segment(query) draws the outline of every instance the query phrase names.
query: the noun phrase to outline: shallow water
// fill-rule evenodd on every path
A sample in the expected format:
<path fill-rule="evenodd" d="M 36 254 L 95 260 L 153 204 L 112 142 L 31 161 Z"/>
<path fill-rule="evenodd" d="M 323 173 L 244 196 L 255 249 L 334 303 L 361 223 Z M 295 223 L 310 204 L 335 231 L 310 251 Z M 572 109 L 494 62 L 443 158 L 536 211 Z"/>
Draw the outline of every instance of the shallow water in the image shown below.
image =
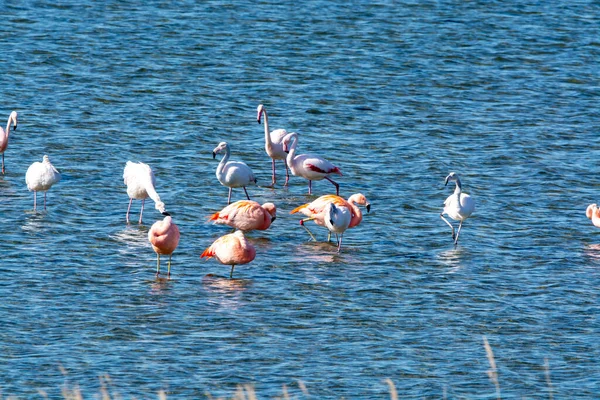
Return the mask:
<path fill-rule="evenodd" d="M 100 392 L 99 376 L 110 375 L 110 390 L 126 398 L 154 398 L 161 389 L 174 399 L 232 395 L 238 384 L 253 383 L 261 399 L 281 395 L 284 387 L 299 398 L 390 398 L 386 378 L 393 380 L 400 398 L 496 398 L 482 336 L 493 348 L 502 397 L 590 397 L 598 393 L 600 351 L 598 309 L 600 234 L 585 217 L 585 207 L 597 200 L 599 94 L 600 6 L 593 2 L 304 2 L 302 7 L 268 2 L 162 3 L 68 1 L 63 3 L 29 2 L 5 7 L 0 37 L 3 100 L 0 115 L 19 111 L 19 125 L 5 154 L 7 174 L 0 178 L 2 229 L 0 369 L 1 395 L 31 398 L 41 392 L 59 398 L 62 385 L 78 385 L 87 398 Z M 261 102 L 268 108 L 270 126 L 300 133 L 300 149 L 323 155 L 341 168 L 341 195 L 364 192 L 373 206 L 361 225 L 347 232 L 341 255 L 332 244 L 310 242 L 291 209 L 333 189 L 327 181 L 313 183 L 314 196 L 308 197 L 306 182 L 294 176 L 286 189 L 280 163 L 276 188 L 269 188 L 271 164 L 264 151 L 263 126 L 256 123 L 256 108 Z M 198 255 L 228 229 L 206 223 L 206 217 L 224 207 L 228 190 L 217 183 L 211 151 L 223 139 L 232 145 L 232 158 L 246 161 L 258 176 L 259 185 L 248 189 L 253 199 L 278 205 L 278 217 L 270 231 L 249 234 L 258 251 L 254 263 L 237 267 L 231 281 L 228 268 Z M 124 223 L 128 200 L 121 176 L 126 160 L 149 162 L 157 176 L 157 189 L 181 230 L 181 242 L 173 258 L 172 281 L 154 280 L 155 255 L 146 239 L 148 227 L 162 216 L 147 202 L 142 226 Z M 478 206 L 463 228 L 458 246 L 453 248 L 450 230 L 439 217 L 442 203 L 454 188 L 444 188 L 444 177 L 455 170 Z M 29 165 L 47 153 L 64 178 L 48 194 L 48 211 L 35 213 L 23 178 Z M 141 205 L 134 201 L 133 222 Z M 323 240 L 325 231 L 310 227 Z M 235 189 L 234 201 L 244 195 Z"/>

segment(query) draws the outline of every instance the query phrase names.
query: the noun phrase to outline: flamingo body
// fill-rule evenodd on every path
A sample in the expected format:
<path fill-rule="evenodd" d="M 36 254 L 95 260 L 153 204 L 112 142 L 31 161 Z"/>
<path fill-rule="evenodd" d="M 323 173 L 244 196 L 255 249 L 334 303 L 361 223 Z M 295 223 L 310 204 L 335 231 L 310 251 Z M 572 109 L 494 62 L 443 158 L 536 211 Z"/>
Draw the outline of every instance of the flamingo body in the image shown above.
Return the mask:
<path fill-rule="evenodd" d="M 324 223 L 330 232 L 334 233 L 339 236 L 338 243 L 338 253 L 340 252 L 341 248 L 343 234 L 349 227 L 351 219 L 351 211 L 344 205 L 336 206 L 332 201 L 326 204 L 324 211 Z"/>
<path fill-rule="evenodd" d="M 451 227 L 453 240 L 455 245 L 457 244 L 461 228 L 463 223 L 473 212 L 475 208 L 475 202 L 472 197 L 467 194 L 462 192 L 461 180 L 455 172 L 451 172 L 446 178 L 445 183 L 447 185 L 449 181 L 454 181 L 456 185 L 455 192 L 444 201 L 444 207 L 442 212 L 440 215 L 443 220 Z M 457 232 L 455 235 L 454 227 L 442 215 L 446 214 L 454 220 L 460 221 L 459 227 Z"/>
<path fill-rule="evenodd" d="M 59 182 L 61 178 L 61 174 L 51 163 L 48 156 L 44 154 L 42 162 L 35 162 L 31 164 L 26 173 L 26 183 L 29 191 L 34 191 L 34 210 L 36 210 L 36 195 L 38 191 L 44 192 L 44 209 L 46 209 L 46 193 L 54 184 Z"/>
<path fill-rule="evenodd" d="M 287 158 L 287 154 L 284 148 L 283 140 L 288 133 L 285 129 L 277 129 L 269 132 L 269 127 L 267 111 L 264 105 L 260 104 L 257 109 L 257 120 L 260 125 L 261 121 L 261 116 L 264 115 L 265 150 L 268 155 L 272 160 L 272 184 L 276 184 L 275 164 L 275 160 L 283 160 L 286 170 L 286 180 L 284 185 L 287 185 L 289 180 L 289 173 L 286 158 Z"/>
<path fill-rule="evenodd" d="M 227 206 L 220 211 L 212 215 L 210 218 L 216 224 L 223 224 L 244 231 L 261 230 L 265 230 L 269 228 L 271 224 L 276 218 L 276 206 L 272 203 L 266 203 L 261 206 L 259 203 L 249 200 L 240 200 Z"/>
<path fill-rule="evenodd" d="M 229 187 L 228 205 L 231 201 L 232 188 L 243 187 L 249 201 L 250 199 L 246 187 L 250 185 L 256 184 L 256 179 L 254 174 L 248 165 L 242 162 L 236 161 L 229 161 L 230 155 L 230 146 L 225 142 L 221 142 L 213 151 L 213 158 L 216 158 L 216 154 L 222 151 L 225 152 L 216 170 L 216 177 L 223 186 Z"/>
<path fill-rule="evenodd" d="M 361 223 L 363 216 L 362 212 L 358 205 L 364 205 L 369 213 L 370 209 L 370 204 L 366 198 L 362 193 L 355 193 L 346 200 L 339 196 L 335 195 L 323 195 L 313 201 L 313 202 L 302 205 L 294 209 L 290 212 L 291 214 L 300 212 L 309 217 L 308 219 L 313 220 L 317 225 L 324 226 L 324 213 L 325 207 L 328 203 L 332 203 L 338 206 L 343 206 L 351 210 L 351 220 L 348 228 L 353 228 Z"/>
<path fill-rule="evenodd" d="M 218 260 L 221 264 L 232 266 L 230 274 L 231 279 L 235 265 L 241 265 L 246 264 L 254 260 L 256 255 L 255 247 L 246 239 L 242 231 L 237 230 L 233 233 L 223 236 L 214 241 L 211 246 L 204 251 L 200 257 L 202 258 L 206 257 L 207 259 L 213 257 Z"/>
<path fill-rule="evenodd" d="M 600 208 L 595 204 L 591 204 L 587 207 L 586 212 L 586 216 L 592 221 L 593 225 L 600 228 Z"/>
<path fill-rule="evenodd" d="M 155 177 L 151 167 L 147 164 L 141 162 L 135 163 L 127 160 L 123 175 L 124 182 L 127 187 L 127 193 L 130 199 L 126 215 L 126 220 L 129 224 L 129 217 L 130 209 L 133 199 L 142 200 L 142 205 L 140 213 L 139 223 L 142 224 L 142 219 L 145 199 L 150 198 L 155 202 L 155 207 L 159 212 L 164 213 L 165 211 L 165 205 L 161 200 L 155 189 Z"/>
<path fill-rule="evenodd" d="M 169 255 L 168 270 L 168 277 L 170 277 L 171 257 L 178 245 L 180 237 L 180 232 L 178 226 L 172 222 L 171 216 L 165 212 L 165 218 L 161 221 L 155 222 L 151 227 L 148 233 L 148 239 L 157 255 L 157 269 L 156 276 L 158 276 L 160 272 L 160 255 Z"/>
<path fill-rule="evenodd" d="M 17 130 L 18 115 L 16 111 L 12 111 L 8 118 L 7 126 L 5 130 L 0 127 L 0 154 L 2 154 L 2 166 L 1 171 L 4 175 L 5 171 L 4 158 L 4 153 L 6 150 L 8 145 L 11 125 L 15 128 L 12 129 Z"/>

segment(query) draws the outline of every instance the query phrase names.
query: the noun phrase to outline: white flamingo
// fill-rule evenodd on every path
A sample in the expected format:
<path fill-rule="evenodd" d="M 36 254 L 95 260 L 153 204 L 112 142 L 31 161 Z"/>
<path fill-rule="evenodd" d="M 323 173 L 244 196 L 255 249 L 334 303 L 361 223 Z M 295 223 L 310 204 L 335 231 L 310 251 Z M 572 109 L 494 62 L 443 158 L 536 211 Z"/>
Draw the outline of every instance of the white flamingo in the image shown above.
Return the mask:
<path fill-rule="evenodd" d="M 269 132 L 269 128 L 267 111 L 264 105 L 260 104 L 257 109 L 257 120 L 260 125 L 261 121 L 261 116 L 264 115 L 265 148 L 267 154 L 272 160 L 272 184 L 275 185 L 276 181 L 275 164 L 275 160 L 283 160 L 286 171 L 286 178 L 284 186 L 287 186 L 289 181 L 289 171 L 286 159 L 287 153 L 284 151 L 283 140 L 288 133 L 285 129 L 277 129 Z"/>
<path fill-rule="evenodd" d="M 461 182 L 458 175 L 454 172 L 452 172 L 445 178 L 445 185 L 447 185 L 449 181 L 454 181 L 456 185 L 454 193 L 447 198 L 444 203 L 444 208 L 440 216 L 452 229 L 452 236 L 455 245 L 457 244 L 461 228 L 464 221 L 471 215 L 475 208 L 475 202 L 467 193 L 462 193 L 461 186 Z M 451 219 L 460 221 L 460 223 L 456 235 L 454 228 L 450 222 L 444 218 L 443 214 L 447 214 Z"/>
<path fill-rule="evenodd" d="M 2 155 L 2 166 L 1 171 L 3 175 L 5 172 L 4 153 L 7 148 L 9 139 L 11 124 L 14 126 L 14 130 L 17 130 L 17 111 L 12 111 L 8 119 L 6 130 L 4 130 L 0 126 L 0 152 Z"/>
<path fill-rule="evenodd" d="M 142 203 L 139 220 L 139 224 L 142 224 L 142 219 L 145 201 L 149 196 L 155 203 L 155 207 L 159 212 L 164 213 L 165 211 L 165 205 L 161 200 L 155 189 L 155 177 L 150 166 L 142 162 L 134 163 L 130 161 L 127 161 L 123 175 L 124 182 L 127 187 L 127 193 L 130 199 L 126 215 L 126 221 L 128 224 L 130 220 L 129 218 L 130 210 L 133 199 L 142 200 Z"/>
<path fill-rule="evenodd" d="M 308 180 L 309 194 L 312 194 L 312 181 L 326 179 L 332 183 L 336 188 L 336 194 L 339 195 L 339 184 L 332 180 L 328 175 L 335 174 L 343 175 L 339 168 L 327 160 L 319 156 L 308 154 L 304 154 L 296 155 L 296 149 L 298 142 L 298 137 L 297 133 L 293 132 L 284 137 L 284 150 L 288 151 L 287 159 L 287 163 L 294 176 L 300 176 Z"/>
<path fill-rule="evenodd" d="M 34 191 L 34 212 L 36 209 L 36 197 L 38 191 L 44 191 L 44 210 L 46 210 L 46 193 L 54 184 L 59 182 L 61 178 L 61 174 L 51 163 L 48 156 L 44 154 L 42 162 L 35 162 L 31 164 L 26 173 L 26 183 L 29 191 Z"/>
<path fill-rule="evenodd" d="M 248 165 L 242 162 L 236 161 L 229 161 L 230 155 L 230 146 L 225 142 L 221 142 L 213 151 L 213 159 L 216 158 L 216 154 L 224 150 L 225 152 L 216 170 L 216 177 L 223 186 L 229 187 L 228 204 L 230 204 L 231 200 L 232 188 L 242 187 L 244 190 L 248 200 L 250 200 L 246 187 L 252 184 L 256 184 L 256 179 L 252 171 Z"/>
<path fill-rule="evenodd" d="M 595 203 L 589 205 L 586 210 L 586 215 L 592 222 L 594 226 L 599 227 L 600 227 L 600 209 Z"/>
<path fill-rule="evenodd" d="M 341 249 L 342 239 L 344 233 L 349 227 L 352 217 L 352 212 L 345 206 L 336 206 L 332 201 L 326 204 L 324 211 L 324 222 L 329 231 L 336 234 L 336 238 L 339 234 L 338 241 L 338 248 L 337 252 L 339 253 Z"/>

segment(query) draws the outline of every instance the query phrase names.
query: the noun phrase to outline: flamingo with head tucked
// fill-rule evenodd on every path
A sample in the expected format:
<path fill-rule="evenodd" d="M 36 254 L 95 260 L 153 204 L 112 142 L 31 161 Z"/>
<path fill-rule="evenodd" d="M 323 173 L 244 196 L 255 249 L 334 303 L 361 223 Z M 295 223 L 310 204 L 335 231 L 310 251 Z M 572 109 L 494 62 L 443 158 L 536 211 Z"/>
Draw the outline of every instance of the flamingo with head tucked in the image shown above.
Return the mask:
<path fill-rule="evenodd" d="M 44 210 L 46 210 L 46 194 L 50 187 L 61 180 L 61 174 L 51 163 L 48 156 L 44 154 L 42 162 L 35 162 L 31 164 L 26 173 L 26 183 L 29 191 L 34 191 L 34 210 L 36 210 L 36 195 L 38 191 L 44 191 Z"/>
<path fill-rule="evenodd" d="M 593 225 L 600 228 L 600 207 L 598 207 L 595 203 L 589 205 L 586 210 L 586 216 L 592 221 Z"/>
<path fill-rule="evenodd" d="M 249 200 L 240 200 L 227 206 L 220 211 L 212 215 L 209 220 L 214 221 L 215 224 L 223 224 L 243 231 L 262 230 L 268 229 L 276 218 L 276 206 L 272 203 L 266 203 L 261 206 L 259 203 Z"/>
<path fill-rule="evenodd" d="M 162 221 L 155 222 L 151 227 L 148 233 L 148 239 L 157 255 L 157 266 L 156 277 L 158 277 L 160 273 L 160 255 L 169 255 L 167 278 L 170 279 L 171 257 L 178 245 L 180 237 L 180 232 L 178 226 L 172 222 L 172 218 L 168 212 L 162 212 L 165 217 Z"/>
<path fill-rule="evenodd" d="M 253 184 L 256 184 L 256 178 L 249 166 L 243 162 L 235 161 L 229 161 L 230 155 L 230 146 L 225 142 L 221 142 L 213 151 L 213 159 L 216 158 L 216 154 L 224 150 L 225 152 L 216 170 L 216 177 L 223 186 L 229 187 L 228 204 L 231 203 L 232 188 L 242 187 L 244 190 L 248 200 L 250 200 L 246 187 Z"/>
<path fill-rule="evenodd" d="M 130 208 L 134 199 L 142 200 L 142 203 L 139 220 L 139 224 L 142 224 L 142 219 L 145 199 L 150 198 L 155 202 L 155 207 L 159 212 L 164 213 L 165 211 L 165 205 L 161 200 L 155 189 L 155 177 L 153 172 L 149 165 L 141 162 L 135 163 L 127 161 L 123 174 L 124 182 L 127 186 L 127 193 L 130 199 L 126 215 L 126 222 L 129 223 Z"/>
<path fill-rule="evenodd" d="M 455 172 L 451 172 L 445 179 L 445 186 L 451 181 L 455 181 L 456 187 L 454 193 L 447 198 L 444 203 L 444 208 L 440 216 L 452 229 L 452 237 L 456 247 L 463 222 L 471 215 L 475 208 L 475 200 L 467 194 L 462 192 L 462 188 L 460 178 Z M 455 234 L 454 228 L 450 222 L 444 218 L 443 214 L 447 214 L 451 219 L 460 221 L 457 233 Z"/>
<path fill-rule="evenodd" d="M 13 126 L 15 131 L 17 130 L 17 111 L 12 111 L 8 118 L 7 126 L 5 130 L 0 127 L 0 154 L 2 154 L 2 166 L 1 171 L 3 175 L 5 173 L 4 152 L 6 151 L 8 144 L 11 125 Z"/>
<path fill-rule="evenodd" d="M 338 247 L 337 252 L 339 253 L 341 249 L 342 240 L 344 232 L 348 229 L 351 219 L 351 211 L 344 205 L 336 206 L 332 201 L 325 206 L 324 213 L 324 223 L 331 233 L 335 233 L 337 238 Z"/>
<path fill-rule="evenodd" d="M 235 265 L 241 265 L 246 264 L 254 260 L 256 255 L 255 247 L 246 239 L 242 231 L 238 230 L 233 233 L 223 236 L 214 241 L 211 246 L 204 251 L 200 257 L 202 258 L 206 257 L 208 259 L 212 257 L 216 258 L 221 263 L 225 265 L 231 265 L 230 278 L 231 279 Z"/>
<path fill-rule="evenodd" d="M 287 135 L 284 139 L 284 149 L 288 152 L 287 159 L 287 163 L 293 175 L 302 177 L 308 180 L 309 194 L 312 194 L 312 181 L 325 179 L 331 182 L 336 188 L 336 194 L 339 195 L 339 184 L 332 180 L 328 175 L 335 174 L 343 175 L 339 168 L 327 160 L 319 156 L 308 154 L 304 154 L 296 155 L 296 149 L 298 142 L 298 137 L 297 133 L 293 132 Z"/>
<path fill-rule="evenodd" d="M 287 186 L 289 181 L 289 172 L 286 159 L 288 154 L 284 151 L 283 140 L 288 133 L 285 129 L 277 129 L 269 132 L 269 127 L 267 111 L 264 105 L 260 104 L 257 109 L 257 120 L 260 125 L 261 121 L 261 116 L 264 115 L 265 150 L 272 160 L 272 184 L 275 185 L 276 181 L 275 160 L 283 160 L 286 171 L 286 178 L 284 186 Z"/>

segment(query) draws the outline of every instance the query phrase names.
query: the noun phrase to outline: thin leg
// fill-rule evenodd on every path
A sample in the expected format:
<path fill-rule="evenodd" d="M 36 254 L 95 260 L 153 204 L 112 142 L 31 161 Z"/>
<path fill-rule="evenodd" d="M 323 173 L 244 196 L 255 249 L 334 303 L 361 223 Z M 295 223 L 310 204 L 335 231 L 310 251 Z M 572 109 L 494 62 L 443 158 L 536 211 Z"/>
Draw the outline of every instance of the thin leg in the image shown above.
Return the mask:
<path fill-rule="evenodd" d="M 142 215 L 143 215 L 145 199 L 142 199 L 141 211 L 140 212 L 139 224 L 142 224 Z"/>
<path fill-rule="evenodd" d="M 304 223 L 308 221 L 310 221 L 314 219 L 315 218 L 307 218 L 300 220 L 300 225 L 302 225 L 306 230 L 315 243 L 317 241 L 315 237 L 311 232 L 306 226 Z"/>
<path fill-rule="evenodd" d="M 230 273 L 230 279 L 232 279 L 232 276 L 235 265 L 232 265 L 232 267 Z"/>
<path fill-rule="evenodd" d="M 228 199 L 228 204 L 232 203 L 231 202 L 231 199 L 232 189 L 230 186 L 229 190 Z"/>
<path fill-rule="evenodd" d="M 274 186 L 276 183 L 276 174 L 275 163 L 275 159 L 272 159 L 272 185 Z"/>
<path fill-rule="evenodd" d="M 156 277 L 158 277 L 160 273 L 160 254 L 157 253 L 157 266 Z"/>
<path fill-rule="evenodd" d="M 34 211 L 36 211 L 36 201 L 37 193 L 38 192 L 34 191 Z"/>
<path fill-rule="evenodd" d="M 332 183 L 336 188 L 336 195 L 340 196 L 339 195 L 339 184 L 334 181 L 330 178 L 329 177 L 325 177 L 325 179 L 326 179 Z"/>
<path fill-rule="evenodd" d="M 455 240 L 454 243 L 456 247 L 458 240 L 461 228 L 462 228 L 462 222 L 463 224 L 462 220 L 459 225 Z"/>
<path fill-rule="evenodd" d="M 328 236 L 327 241 L 330 242 L 331 240 L 331 231 L 328 231 Z"/>
<path fill-rule="evenodd" d="M 287 160 L 284 160 L 284 163 L 286 171 L 286 178 L 284 186 L 288 186 L 289 178 L 289 169 L 287 164 Z"/>
<path fill-rule="evenodd" d="M 244 190 L 248 200 L 250 200 L 250 198 L 246 189 L 246 187 L 243 187 Z"/>
<path fill-rule="evenodd" d="M 311 195 L 312 193 L 312 182 L 310 179 L 308 182 L 309 191 L 308 194 Z"/>
<path fill-rule="evenodd" d="M 133 198 L 130 198 L 130 199 L 126 215 L 126 222 L 128 223 L 130 222 L 129 217 L 130 209 L 132 204 Z"/>
<path fill-rule="evenodd" d="M 2 155 L 2 174 L 5 174 L 5 170 L 4 157 L 4 152 Z"/>
<path fill-rule="evenodd" d="M 44 192 L 44 210 L 46 210 L 46 196 L 47 192 Z"/>
<path fill-rule="evenodd" d="M 167 276 L 169 280 L 170 279 L 170 275 L 171 261 L 172 254 L 169 255 L 168 268 L 168 272 Z"/>
<path fill-rule="evenodd" d="M 452 238 L 454 241 L 455 237 L 455 230 L 451 223 L 444 218 L 443 214 L 440 214 L 440 217 L 445 221 L 448 226 L 450 226 L 452 230 Z"/>
<path fill-rule="evenodd" d="M 338 248 L 337 252 L 340 253 L 342 242 L 343 234 L 341 234 L 339 238 L 339 241 Z"/>

